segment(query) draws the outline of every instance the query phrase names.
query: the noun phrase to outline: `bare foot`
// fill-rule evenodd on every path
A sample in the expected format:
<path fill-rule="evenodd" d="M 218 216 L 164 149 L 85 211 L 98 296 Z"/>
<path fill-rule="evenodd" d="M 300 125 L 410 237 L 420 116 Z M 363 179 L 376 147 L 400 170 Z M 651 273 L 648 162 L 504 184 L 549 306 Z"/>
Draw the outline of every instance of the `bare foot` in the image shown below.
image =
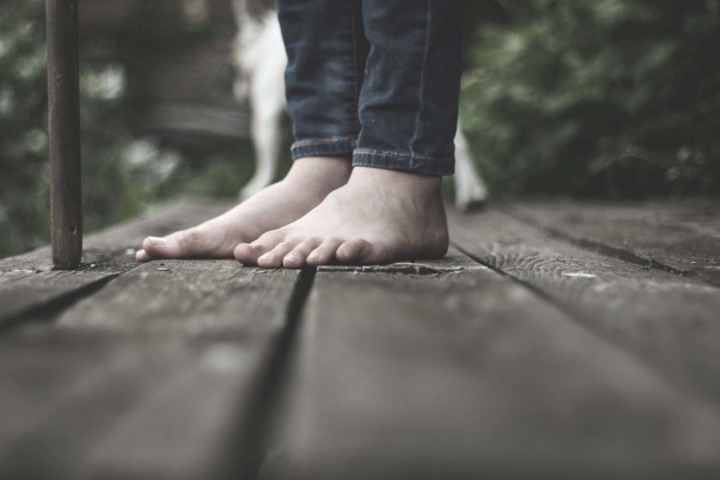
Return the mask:
<path fill-rule="evenodd" d="M 336 157 L 307 157 L 295 161 L 291 169 L 283 180 L 266 188 L 227 212 L 195 227 L 173 233 L 163 238 L 147 237 L 143 242 L 143 249 L 136 252 L 136 259 L 141 262 L 149 261 L 156 258 L 232 258 L 234 248 L 240 243 L 253 241 L 266 232 L 286 225 L 301 217 L 320 203 L 329 193 L 345 184 L 349 178 L 351 169 L 348 159 Z"/>
<path fill-rule="evenodd" d="M 350 264 L 377 264 L 409 259 L 442 257 L 448 249 L 448 228 L 440 193 L 441 178 L 366 167 L 356 167 L 346 185 L 330 193 L 320 205 L 298 220 L 277 230 L 267 232 L 251 243 L 241 243 L 234 249 L 235 259 L 246 265 L 257 265 L 264 268 L 298 268 L 304 265 L 318 266 L 336 262 Z"/>

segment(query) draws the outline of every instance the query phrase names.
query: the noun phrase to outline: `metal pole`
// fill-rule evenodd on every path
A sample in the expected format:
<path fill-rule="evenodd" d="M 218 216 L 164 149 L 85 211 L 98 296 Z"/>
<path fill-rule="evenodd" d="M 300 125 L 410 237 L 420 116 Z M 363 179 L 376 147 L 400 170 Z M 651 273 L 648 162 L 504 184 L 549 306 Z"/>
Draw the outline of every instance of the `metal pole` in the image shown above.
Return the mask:
<path fill-rule="evenodd" d="M 82 215 L 79 88 L 77 0 L 46 0 L 48 92 L 49 130 L 51 231 L 53 262 L 56 268 L 70 269 L 79 266 L 82 253 Z"/>

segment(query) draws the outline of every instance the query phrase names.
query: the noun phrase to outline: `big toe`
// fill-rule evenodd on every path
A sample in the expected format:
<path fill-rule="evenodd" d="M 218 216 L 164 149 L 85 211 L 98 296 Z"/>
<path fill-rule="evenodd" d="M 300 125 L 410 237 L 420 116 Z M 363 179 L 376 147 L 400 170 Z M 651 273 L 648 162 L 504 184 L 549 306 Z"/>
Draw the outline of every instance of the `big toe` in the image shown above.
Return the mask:
<path fill-rule="evenodd" d="M 169 237 L 157 237 L 149 236 L 143 240 L 143 248 L 146 255 L 153 258 L 172 258 L 181 256 L 183 252 L 179 244 L 176 239 Z"/>
<path fill-rule="evenodd" d="M 142 250 L 137 251 L 135 255 L 136 261 L 144 263 L 144 262 L 148 262 L 152 260 L 152 258 L 144 249 L 140 249 Z"/>
<path fill-rule="evenodd" d="M 263 245 L 255 244 L 241 243 L 236 246 L 234 250 L 234 256 L 237 261 L 244 265 L 251 266 L 257 266 L 258 258 L 266 253 L 271 249 L 268 247 Z"/>
<path fill-rule="evenodd" d="M 190 229 L 179 231 L 165 237 L 147 237 L 143 242 L 143 247 L 145 251 L 150 257 L 157 258 L 172 258 L 215 257 L 230 256 L 231 252 L 223 252 L 212 240 L 211 235 L 202 231 L 196 227 Z"/>
<path fill-rule="evenodd" d="M 342 244 L 337 251 L 337 258 L 340 263 L 361 263 L 371 256 L 372 248 L 370 242 L 360 239 L 351 240 Z"/>

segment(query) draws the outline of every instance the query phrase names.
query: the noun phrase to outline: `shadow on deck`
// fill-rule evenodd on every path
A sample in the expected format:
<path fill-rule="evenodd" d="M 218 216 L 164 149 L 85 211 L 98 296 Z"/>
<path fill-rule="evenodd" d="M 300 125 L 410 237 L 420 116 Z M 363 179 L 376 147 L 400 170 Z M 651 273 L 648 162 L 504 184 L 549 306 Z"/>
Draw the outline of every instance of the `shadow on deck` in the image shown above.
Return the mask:
<path fill-rule="evenodd" d="M 359 268 L 332 267 L 301 271 L 243 268 L 231 260 L 133 262 L 133 250 L 147 233 L 163 234 L 213 216 L 227 206 L 187 200 L 161 208 L 142 219 L 87 237 L 83 268 L 69 272 L 52 271 L 48 248 L 0 261 L 0 476 L 4 478 L 261 478 L 265 479 L 428 478 L 456 479 L 720 478 L 720 209 L 713 203 L 609 205 L 556 201 L 498 205 L 476 214 L 450 213 L 452 249 L 444 260 Z"/>

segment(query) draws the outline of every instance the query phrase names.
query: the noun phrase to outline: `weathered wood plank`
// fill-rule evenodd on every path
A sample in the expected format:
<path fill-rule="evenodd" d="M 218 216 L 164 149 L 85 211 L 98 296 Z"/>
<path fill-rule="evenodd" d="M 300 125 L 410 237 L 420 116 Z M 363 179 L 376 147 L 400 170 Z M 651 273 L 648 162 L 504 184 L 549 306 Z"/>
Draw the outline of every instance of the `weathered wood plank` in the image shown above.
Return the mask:
<path fill-rule="evenodd" d="M 0 437 L 0 475 L 6 478 L 243 478 L 253 460 L 251 445 L 239 443 L 240 450 L 231 456 L 227 449 L 238 435 L 246 435 L 239 420 L 250 409 L 254 391 L 259 387 L 250 383 L 262 371 L 258 363 L 262 358 L 255 349 L 257 344 L 219 343 L 209 345 L 157 340 L 151 346 L 135 342 L 119 342 L 107 335 L 48 334 L 48 330 L 27 341 L 0 342 L 0 383 L 4 392 L 0 401 L 3 428 Z"/>
<path fill-rule="evenodd" d="M 51 323 L 19 325 L 0 338 L 0 392 L 10 392 L 0 402 L 0 477 L 17 478 L 250 478 L 259 461 L 268 384 L 282 352 L 278 352 L 287 333 L 303 275 L 300 271 L 268 271 L 244 268 L 234 261 L 156 261 L 138 266 L 127 249 L 138 245 L 145 235 L 164 233 L 195 224 L 224 210 L 226 205 L 179 203 L 143 219 L 91 236 L 85 255 L 100 259 L 95 269 L 124 270 L 99 291 L 55 313 Z M 87 275 L 79 272 L 42 272 L 44 284 L 60 284 L 68 291 L 82 285 L 64 277 Z M 47 250 L 4 261 L 3 268 L 32 266 L 47 260 Z M 29 278 L 25 287 L 36 293 L 35 302 L 41 302 L 38 278 Z"/>
<path fill-rule="evenodd" d="M 110 260 L 116 262 L 122 259 L 134 262 L 134 257 L 126 251 L 130 249 L 140 248 L 143 238 L 148 235 L 165 235 L 175 230 L 192 226 L 225 211 L 232 204 L 221 202 L 204 201 L 197 199 L 181 199 L 171 203 L 153 208 L 140 217 L 89 235 L 84 239 L 85 248 L 83 258 L 83 264 L 102 263 Z M 32 269 L 49 270 L 52 266 L 50 247 L 43 247 L 33 251 L 0 260 L 0 273 L 20 269 Z"/>
<path fill-rule="evenodd" d="M 227 205 L 185 200 L 152 211 L 144 217 L 89 236 L 85 243 L 86 247 L 83 256 L 83 267 L 74 271 L 60 272 L 53 270 L 50 248 L 46 247 L 18 256 L 0 260 L 0 326 L 21 317 L 29 312 L 46 312 L 59 302 L 76 297 L 86 291 L 96 288 L 112 278 L 138 266 L 134 258 L 134 251 L 148 233 L 165 234 L 177 229 L 193 225 L 223 211 Z"/>
<path fill-rule="evenodd" d="M 107 337 L 80 335 L 54 335 L 45 328 L 40 335 L 36 333 L 26 338 L 14 334 L 0 339 L 0 381 L 3 393 L 0 397 L 0 416 L 3 427 L 0 434 L 0 473 L 5 478 L 71 478 L 79 456 L 75 434 L 88 436 L 88 425 L 98 426 L 112 421 L 113 417 L 127 413 L 138 395 L 138 389 L 162 381 L 171 371 L 158 372 L 153 363 L 145 365 L 146 356 L 139 355 L 137 349 L 122 350 Z M 65 426 L 54 430 L 45 429 L 50 435 L 43 439 L 32 435 L 44 425 L 53 424 Z"/>
<path fill-rule="evenodd" d="M 51 309 L 57 302 L 74 294 L 81 294 L 88 289 L 102 284 L 118 274 L 117 272 L 94 269 L 75 271 L 36 270 L 20 269 L 7 272 L 0 272 L 0 326 L 24 314 L 32 312 L 40 316 Z"/>
<path fill-rule="evenodd" d="M 481 261 L 530 286 L 568 312 L 586 327 L 648 361 L 656 369 L 676 383 L 710 396 L 715 401 L 720 400 L 720 325 L 717 314 L 720 309 L 720 290 L 701 281 L 660 271 L 589 251 L 550 235 L 535 227 L 495 211 L 489 211 L 479 215 L 452 215 L 451 220 L 451 237 L 462 249 Z"/>
<path fill-rule="evenodd" d="M 553 201 L 549 202 L 514 202 L 508 212 L 551 232 L 572 239 L 582 245 L 630 260 L 700 278 L 715 285 L 720 285 L 720 203 L 705 201 L 675 203 L 611 204 L 585 203 L 573 201 Z"/>
<path fill-rule="evenodd" d="M 16 336 L 27 335 L 28 341 L 0 343 L 0 358 L 15 359 L 0 367 L 0 392 L 15 392 L 9 401 L 0 403 L 0 424 L 11 423 L 13 428 L 0 430 L 0 476 L 32 478 L 52 471 L 52 478 L 247 478 L 259 464 L 260 431 L 264 416 L 265 392 L 287 329 L 301 275 L 299 271 L 266 271 L 244 268 L 233 261 L 183 261 L 146 264 L 111 281 L 103 290 L 67 309 L 54 325 L 17 330 Z M 39 386 L 26 378 L 50 378 L 49 386 Z M 58 369 L 51 366 L 51 358 L 58 358 Z M 94 343 L 106 343 L 99 353 Z M 10 374 L 7 370 L 25 372 L 21 376 Z M 43 349 L 46 344 L 54 345 L 48 352 Z"/>
<path fill-rule="evenodd" d="M 60 328 L 98 329 L 144 336 L 151 334 L 214 337 L 229 340 L 235 335 L 265 337 L 283 326 L 291 294 L 300 274 L 295 270 L 280 270 L 272 271 L 254 268 L 244 268 L 235 260 L 165 260 L 144 264 L 114 280 L 100 292 L 79 302 L 60 316 L 55 324 Z"/>
<path fill-rule="evenodd" d="M 187 352 L 170 357 L 172 363 L 167 370 L 170 379 L 145 390 L 143 400 L 135 404 L 131 412 L 122 418 L 97 442 L 85 439 L 85 447 L 76 458 L 83 459 L 82 476 L 88 478 L 105 478 L 109 477 L 187 479 L 207 478 L 248 479 L 253 478 L 261 457 L 262 433 L 256 425 L 267 413 L 258 408 L 269 356 L 266 345 L 260 342 L 217 344 L 188 357 Z"/>
<path fill-rule="evenodd" d="M 463 478 L 648 478 L 674 471 L 692 479 L 720 471 L 720 411 L 716 406 L 671 386 L 635 358 L 593 334 L 528 289 L 462 256 L 431 263 L 409 275 L 406 265 L 398 269 L 320 269 L 300 328 L 286 416 L 277 439 L 279 456 L 273 469 L 286 470 L 279 478 L 374 478 Z"/>

